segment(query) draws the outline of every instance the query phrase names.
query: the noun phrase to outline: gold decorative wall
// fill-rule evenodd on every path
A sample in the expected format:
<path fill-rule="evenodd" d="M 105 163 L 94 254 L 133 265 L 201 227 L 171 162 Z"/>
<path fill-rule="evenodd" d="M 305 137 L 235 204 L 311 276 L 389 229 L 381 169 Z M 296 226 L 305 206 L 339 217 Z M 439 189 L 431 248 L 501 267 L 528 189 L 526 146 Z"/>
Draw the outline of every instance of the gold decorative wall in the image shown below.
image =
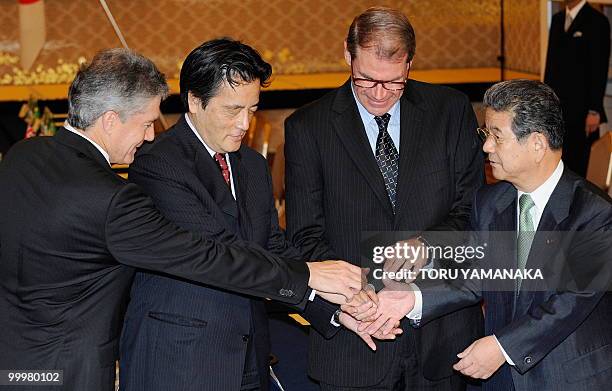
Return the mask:
<path fill-rule="evenodd" d="M 497 62 L 499 35 L 499 0 L 463 0 L 451 2 L 444 0 L 336 0 L 168 0 L 162 1 L 140 0 L 106 0 L 129 45 L 137 51 L 153 59 L 169 78 L 177 77 L 181 61 L 189 51 L 203 41 L 220 36 L 231 36 L 253 45 L 272 63 L 277 74 L 299 74 L 346 71 L 342 53 L 342 43 L 348 27 L 354 16 L 370 6 L 380 4 L 402 9 L 411 19 L 417 34 L 417 53 L 414 65 L 415 69 L 495 67 Z M 17 1 L 4 0 L 0 5 L 0 84 L 30 84 L 64 82 L 74 70 L 79 60 L 90 59 L 97 50 L 121 45 L 97 0 L 46 0 L 45 5 L 47 25 L 47 41 L 30 74 L 22 74 L 15 63 L 19 47 L 18 34 Z M 530 9 L 527 5 L 534 0 L 522 0 L 522 9 Z"/>
<path fill-rule="evenodd" d="M 505 26 L 506 56 L 506 66 L 508 69 L 536 74 L 540 73 L 540 1 L 532 0 L 505 0 L 504 22 Z"/>

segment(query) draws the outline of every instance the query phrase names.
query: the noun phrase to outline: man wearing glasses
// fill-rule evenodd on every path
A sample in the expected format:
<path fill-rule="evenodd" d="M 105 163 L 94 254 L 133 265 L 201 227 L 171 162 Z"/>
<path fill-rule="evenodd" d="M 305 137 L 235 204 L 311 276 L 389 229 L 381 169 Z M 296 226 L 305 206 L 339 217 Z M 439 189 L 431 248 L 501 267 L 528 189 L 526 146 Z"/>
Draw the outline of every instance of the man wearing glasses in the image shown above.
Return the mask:
<path fill-rule="evenodd" d="M 457 91 L 407 79 L 416 48 L 414 31 L 405 15 L 394 9 L 375 7 L 356 17 L 350 27 L 345 43 L 345 58 L 352 71 L 351 79 L 316 102 L 295 112 L 286 122 L 286 151 L 287 225 L 289 238 L 311 259 L 341 258 L 356 264 L 360 263 L 360 241 L 365 231 L 414 231 L 416 235 L 399 238 L 413 245 L 432 240 L 427 231 L 464 230 L 468 223 L 474 191 L 483 183 L 483 159 L 475 132 L 476 119 L 468 98 Z M 458 390 L 466 388 L 463 380 L 453 372 L 452 366 L 457 360 L 455 355 L 479 337 L 481 325 L 480 309 L 477 305 L 440 318 L 417 330 L 411 330 L 392 342 L 381 343 L 375 353 L 359 339 L 357 320 L 329 305 L 330 332 L 323 335 L 312 330 L 309 374 L 320 382 L 322 390 L 351 390 L 365 387 L 369 390 Z M 391 297 L 409 296 L 410 292 L 386 289 L 371 275 L 370 280 L 378 289 L 378 310 L 384 314 L 391 312 L 387 307 Z M 422 259 L 409 267 L 419 268 L 427 261 Z"/>

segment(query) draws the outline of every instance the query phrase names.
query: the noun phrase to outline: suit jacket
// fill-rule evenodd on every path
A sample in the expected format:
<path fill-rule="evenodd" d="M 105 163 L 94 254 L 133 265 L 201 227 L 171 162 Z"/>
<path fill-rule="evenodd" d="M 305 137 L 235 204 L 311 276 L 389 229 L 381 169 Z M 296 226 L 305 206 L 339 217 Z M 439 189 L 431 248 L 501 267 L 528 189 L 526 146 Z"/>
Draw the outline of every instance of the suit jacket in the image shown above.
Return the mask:
<path fill-rule="evenodd" d="M 610 51 L 610 27 L 607 17 L 594 9 L 587 2 L 579 12 L 567 32 L 564 31 L 565 17 L 565 9 L 553 16 L 550 29 L 545 71 L 544 82 L 552 88 L 560 99 L 566 127 L 564 149 L 564 160 L 569 167 L 582 175 L 586 174 L 590 144 L 584 131 L 585 119 L 589 110 L 594 110 L 600 113 L 602 123 L 607 121 L 603 103 L 607 83 Z"/>
<path fill-rule="evenodd" d="M 483 157 L 475 134 L 476 118 L 467 97 L 451 89 L 410 80 L 401 99 L 400 160 L 395 215 L 388 198 L 382 176 L 369 143 L 348 81 L 340 88 L 291 115 L 285 123 L 286 188 L 287 232 L 293 243 L 312 259 L 342 259 L 361 265 L 360 242 L 365 231 L 390 231 L 461 230 L 467 226 L 473 193 L 483 182 Z M 352 387 L 373 385 L 380 382 L 389 370 L 403 338 L 415 338 L 416 355 L 422 364 L 424 376 L 430 379 L 441 379 L 452 375 L 452 363 L 456 361 L 455 354 L 467 346 L 480 333 L 481 321 L 480 309 L 475 306 L 450 315 L 414 333 L 407 333 L 394 342 L 379 342 L 377 351 L 373 352 L 352 332 L 342 328 L 330 339 L 331 333 L 312 332 L 310 340 L 309 371 L 311 376 L 326 383 Z"/>
<path fill-rule="evenodd" d="M 123 389 L 130 390 L 178 389 L 185 390 L 239 390 L 249 341 L 254 346 L 260 367 L 261 389 L 267 389 L 269 352 L 268 326 L 263 300 L 253 298 L 168 276 L 144 271 L 136 272 L 122 337 L 120 380 Z M 224 180 L 218 166 L 186 122 L 182 115 L 178 122 L 152 144 L 142 148 L 130 168 L 130 181 L 139 184 L 152 198 L 164 216 L 181 227 L 228 244 L 249 241 L 284 257 L 299 257 L 297 250 L 288 246 L 283 233 L 279 228 L 277 213 L 273 201 L 271 179 L 266 161 L 260 154 L 245 146 L 229 155 L 235 187 L 236 201 Z"/>
<path fill-rule="evenodd" d="M 64 370 L 64 390 L 112 390 L 114 386 L 115 361 L 118 357 L 118 339 L 123 317 L 125 299 L 133 276 L 131 266 L 154 270 L 245 294 L 267 297 L 291 303 L 300 302 L 307 290 L 308 271 L 303 263 L 286 261 L 265 252 L 256 245 L 226 246 L 179 228 L 163 218 L 137 185 L 128 183 L 114 173 L 100 152 L 86 139 L 61 128 L 54 137 L 39 137 L 15 145 L 0 165 L 0 243 L 0 329 L 0 369 L 53 369 Z"/>
<path fill-rule="evenodd" d="M 609 390 L 612 373 L 612 294 L 608 293 L 611 277 L 609 261 L 612 257 L 612 243 L 609 239 L 612 226 L 612 204 L 609 197 L 566 168 L 543 212 L 527 261 L 527 268 L 544 270 L 543 274 L 547 280 L 547 271 L 560 271 L 562 266 L 572 266 L 587 270 L 591 264 L 598 268 L 590 274 L 606 282 L 595 290 L 580 289 L 580 284 L 568 290 L 536 280 L 524 280 L 517 299 L 513 289 L 491 289 L 491 282 L 467 285 L 470 289 L 440 291 L 423 288 L 423 322 L 469 303 L 483 299 L 485 308 L 485 331 L 487 335 L 494 334 L 516 366 L 504 364 L 491 378 L 483 382 L 483 390 L 565 390 L 578 391 Z M 501 267 L 516 268 L 517 191 L 510 183 L 501 182 L 480 190 L 476 196 L 473 208 L 472 221 L 474 229 L 484 235 L 505 231 L 508 235 L 498 236 L 498 240 L 488 240 L 491 253 L 487 265 L 503 258 Z"/>

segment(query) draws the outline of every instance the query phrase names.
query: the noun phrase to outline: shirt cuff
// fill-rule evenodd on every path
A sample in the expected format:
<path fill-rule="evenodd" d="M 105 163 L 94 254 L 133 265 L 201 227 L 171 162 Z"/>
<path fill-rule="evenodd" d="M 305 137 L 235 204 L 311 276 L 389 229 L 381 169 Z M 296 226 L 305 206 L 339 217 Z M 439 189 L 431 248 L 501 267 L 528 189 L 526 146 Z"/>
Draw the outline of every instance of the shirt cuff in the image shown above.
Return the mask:
<path fill-rule="evenodd" d="M 409 319 L 417 326 L 418 326 L 422 317 L 423 300 L 421 291 L 416 284 L 410 283 L 409 285 L 414 293 L 415 299 L 414 308 L 405 316 Z"/>
<path fill-rule="evenodd" d="M 512 366 L 515 366 L 514 362 L 512 360 L 507 354 L 503 348 L 495 335 L 493 335 L 493 336 L 499 347 L 507 363 Z"/>
<path fill-rule="evenodd" d="M 308 299 L 310 302 L 314 301 L 316 294 L 317 293 L 315 289 L 312 289 L 312 290 Z"/>

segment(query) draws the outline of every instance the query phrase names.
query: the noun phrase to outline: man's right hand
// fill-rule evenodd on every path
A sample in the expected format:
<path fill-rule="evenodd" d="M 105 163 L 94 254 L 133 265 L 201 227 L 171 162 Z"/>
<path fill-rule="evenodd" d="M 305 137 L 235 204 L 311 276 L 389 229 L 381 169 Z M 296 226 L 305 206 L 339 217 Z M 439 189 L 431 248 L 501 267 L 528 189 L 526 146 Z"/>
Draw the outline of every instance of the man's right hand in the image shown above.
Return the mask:
<path fill-rule="evenodd" d="M 384 335 L 381 331 L 377 331 L 373 334 L 369 334 L 363 331 L 359 331 L 359 327 L 361 323 L 346 313 L 342 312 L 339 317 L 340 323 L 348 329 L 354 332 L 374 351 L 376 350 L 376 346 L 373 338 L 381 340 L 394 340 L 396 336 L 401 334 L 403 329 L 399 328 L 400 322 L 398 321 L 392 325 L 390 332 Z"/>
<path fill-rule="evenodd" d="M 311 262 L 306 262 L 310 272 L 309 286 L 318 292 L 339 294 L 345 297 L 347 301 L 351 301 L 354 295 L 360 292 L 365 285 L 364 276 L 360 267 L 351 264 L 344 261 L 337 261 L 327 260 L 329 261 Z"/>

